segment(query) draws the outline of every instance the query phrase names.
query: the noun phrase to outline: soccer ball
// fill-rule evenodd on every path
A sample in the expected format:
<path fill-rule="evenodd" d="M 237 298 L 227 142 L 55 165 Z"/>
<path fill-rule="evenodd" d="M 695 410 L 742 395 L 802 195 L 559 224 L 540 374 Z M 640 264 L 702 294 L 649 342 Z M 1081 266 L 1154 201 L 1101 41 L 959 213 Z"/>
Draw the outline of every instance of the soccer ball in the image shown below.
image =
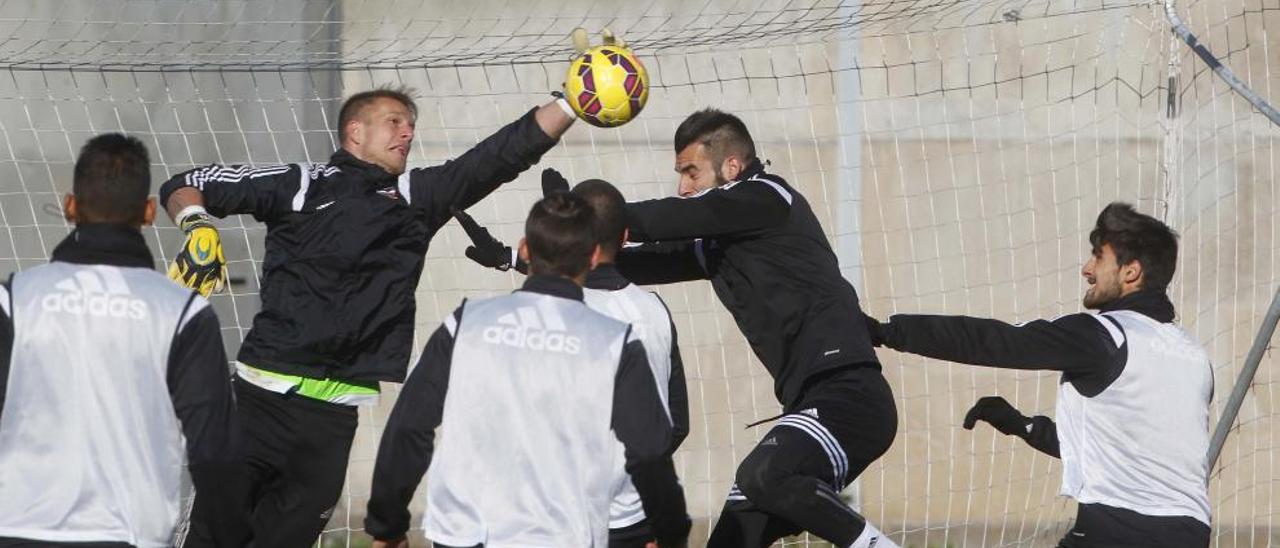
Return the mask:
<path fill-rule="evenodd" d="M 616 45 L 607 44 L 589 49 L 571 63 L 565 81 L 566 99 L 579 117 L 593 125 L 601 127 L 615 127 L 626 123 L 637 116 L 647 101 L 648 91 L 647 71 L 630 50 Z"/>

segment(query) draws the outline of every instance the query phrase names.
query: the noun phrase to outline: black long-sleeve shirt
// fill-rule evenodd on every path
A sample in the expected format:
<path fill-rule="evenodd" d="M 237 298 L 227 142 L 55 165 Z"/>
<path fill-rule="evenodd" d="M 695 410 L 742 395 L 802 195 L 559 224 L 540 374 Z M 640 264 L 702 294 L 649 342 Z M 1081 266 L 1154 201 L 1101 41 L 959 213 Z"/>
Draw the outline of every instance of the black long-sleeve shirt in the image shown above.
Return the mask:
<path fill-rule="evenodd" d="M 1128 356 L 1127 344 L 1118 344 L 1103 323 L 1112 321 L 1104 316 L 1085 313 L 1076 313 L 1049 320 L 1036 320 L 1016 325 L 997 320 L 959 316 L 919 315 L 894 314 L 882 327 L 885 345 L 896 350 L 953 362 L 1010 369 L 1059 371 L 1063 373 L 1061 382 L 1069 382 L 1085 397 L 1099 394 L 1123 373 Z M 1163 291 L 1138 291 L 1107 304 L 1101 311 L 1133 310 L 1162 323 L 1172 322 L 1174 315 L 1173 305 Z M 1055 425 L 1050 418 L 1033 417 L 1030 431 L 1024 437 L 1033 447 L 1053 456 L 1059 456 Z"/>
<path fill-rule="evenodd" d="M 840 274 L 838 260 L 808 202 L 782 178 L 765 172 L 762 163 L 754 161 L 739 179 L 688 198 L 668 198 L 629 203 L 626 211 L 631 240 L 645 244 L 625 247 L 617 260 L 619 270 L 631 281 L 643 285 L 709 278 L 721 302 L 730 312 L 759 359 L 775 379 L 775 395 L 786 408 L 798 399 L 807 380 L 825 371 L 856 364 L 879 364 L 863 322 L 856 291 Z"/>
<path fill-rule="evenodd" d="M 175 335 L 166 367 L 166 385 L 186 442 L 188 468 L 196 491 L 194 508 L 211 527 L 217 546 L 243 546 L 249 536 L 247 483 L 240 429 L 235 417 L 229 370 L 218 320 L 212 307 L 206 307 L 193 314 Z M 90 265 L 94 264 L 154 269 L 153 257 L 137 229 L 115 225 L 81 224 L 53 250 L 51 261 Z M 14 340 L 13 319 L 0 311 L 0 414 L 5 413 L 4 402 Z"/>
<path fill-rule="evenodd" d="M 410 516 L 408 505 L 416 488 L 430 465 L 434 451 L 435 428 L 441 424 L 452 364 L 454 336 L 447 326 L 441 326 L 431 336 L 417 366 L 408 377 L 387 423 L 378 452 L 365 526 L 370 535 L 380 539 L 400 538 L 408 529 Z M 687 537 L 689 525 L 682 491 L 676 477 L 670 453 L 670 426 L 665 417 L 643 345 L 637 340 L 625 344 L 615 379 L 611 425 L 618 438 L 625 445 L 626 467 L 639 494 L 655 535 L 659 541 Z M 582 300 L 582 289 L 566 280 L 534 275 L 527 280 L 521 290 Z M 463 307 L 453 313 L 453 325 L 461 325 Z"/>
<path fill-rule="evenodd" d="M 455 159 L 438 166 L 412 169 L 397 177 L 340 149 L 324 164 L 295 164 L 271 166 L 207 166 L 174 176 L 160 187 L 161 204 L 181 187 L 201 190 L 207 210 L 214 215 L 250 214 L 267 225 L 262 271 L 261 308 L 239 351 L 238 361 L 263 369 L 312 378 L 402 382 L 407 369 L 413 338 L 416 290 L 430 240 L 451 217 L 451 208 L 466 209 L 538 161 L 557 142 L 541 129 L 532 110 L 518 120 L 502 128 Z"/>

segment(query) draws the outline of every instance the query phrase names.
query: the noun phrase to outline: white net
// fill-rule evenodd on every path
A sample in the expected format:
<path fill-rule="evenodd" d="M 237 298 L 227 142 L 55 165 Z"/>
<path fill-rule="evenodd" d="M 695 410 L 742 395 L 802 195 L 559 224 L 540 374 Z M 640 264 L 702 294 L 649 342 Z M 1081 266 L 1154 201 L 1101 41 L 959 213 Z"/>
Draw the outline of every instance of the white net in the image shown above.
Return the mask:
<path fill-rule="evenodd" d="M 0 270 L 40 264 L 68 229 L 58 209 L 78 146 L 95 133 L 120 130 L 139 136 L 152 148 L 156 181 L 201 164 L 324 162 L 335 147 L 335 113 L 345 95 L 389 83 L 417 88 L 420 114 L 411 167 L 444 162 L 548 97 L 567 67 L 570 29 L 611 27 L 629 40 L 647 65 L 654 88 L 646 111 L 627 127 L 605 130 L 579 124 L 542 161 L 574 180 L 597 176 L 617 183 L 631 200 L 673 194 L 671 137 L 678 122 L 695 109 L 713 105 L 744 117 L 764 158 L 812 202 L 868 312 L 880 318 L 896 312 L 958 313 L 1020 321 L 1078 311 L 1087 233 L 1103 204 L 1122 199 L 1167 220 L 1183 234 L 1183 250 L 1173 291 L 1182 324 L 1210 349 L 1218 371 L 1218 405 L 1224 400 L 1276 283 L 1277 131 L 1234 95 L 1171 35 L 1161 6 L 1148 1 L 918 0 L 496 1 L 84 1 L 0 3 L 0 202 Z M 1048 374 L 1003 372 L 935 362 L 884 351 L 880 354 L 899 403 L 900 431 L 894 448 L 846 495 L 870 520 L 904 546 L 1050 546 L 1065 530 L 1074 506 L 1056 495 L 1059 463 L 989 429 L 960 430 L 962 415 L 979 396 L 1002 394 L 1026 413 L 1052 414 L 1056 377 Z M 676 459 L 695 524 L 692 544 L 702 545 L 740 461 L 763 432 L 742 425 L 777 412 L 768 377 L 705 281 L 658 288 L 675 316 L 689 379 L 693 430 Z M 1267 359 L 1212 481 L 1217 545 L 1270 545 L 1280 477 L 1275 462 L 1276 382 Z M 1177 8 L 1200 38 L 1264 97 L 1277 97 L 1280 75 L 1269 71 L 1280 9 L 1274 0 L 1200 0 Z M 462 298 L 504 293 L 519 284 L 519 276 L 483 270 L 462 256 L 466 236 L 450 224 L 433 240 L 418 295 L 419 343 Z M 264 229 L 247 217 L 221 221 L 232 276 L 246 282 L 213 299 L 232 356 L 258 308 L 257 284 Z M 387 384 L 382 406 L 363 409 L 343 499 L 321 541 L 326 546 L 365 546 L 361 527 L 376 444 L 396 389 Z M 513 243 L 539 189 L 535 168 L 471 209 L 499 237 Z M 161 267 L 181 241 L 167 219 L 145 233 Z"/>

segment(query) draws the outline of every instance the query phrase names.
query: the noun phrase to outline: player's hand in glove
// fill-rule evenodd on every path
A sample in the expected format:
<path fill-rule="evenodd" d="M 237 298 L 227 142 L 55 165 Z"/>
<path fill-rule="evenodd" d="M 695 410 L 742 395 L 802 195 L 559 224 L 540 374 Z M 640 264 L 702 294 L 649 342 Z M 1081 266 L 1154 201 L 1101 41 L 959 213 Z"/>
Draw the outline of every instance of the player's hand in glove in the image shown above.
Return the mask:
<path fill-rule="evenodd" d="M 1024 438 L 1028 435 L 1032 421 L 1022 414 L 1003 398 L 998 396 L 988 396 L 979 399 L 966 415 L 963 424 L 964 429 L 972 430 L 979 419 L 989 423 L 999 431 L 1007 435 L 1013 435 Z"/>
<path fill-rule="evenodd" d="M 215 292 L 221 291 L 227 284 L 227 273 L 226 262 L 218 231 L 213 225 L 211 216 L 202 208 L 188 208 L 193 210 L 178 219 L 178 226 L 187 236 L 182 248 L 176 256 L 168 271 L 168 276 L 179 284 L 197 291 L 206 297 Z"/>
<path fill-rule="evenodd" d="M 579 55 L 585 52 L 592 47 L 590 44 L 587 30 L 581 27 L 577 27 L 570 33 L 571 41 L 576 54 Z M 604 28 L 602 31 L 602 44 L 612 46 L 623 49 L 629 49 L 627 45 L 621 38 L 616 36 L 610 29 Z"/>
<path fill-rule="evenodd" d="M 516 264 L 516 257 L 513 249 L 491 235 L 487 228 L 481 226 L 468 214 L 461 210 L 454 208 L 450 211 L 457 220 L 473 244 L 466 248 L 464 253 L 469 258 L 480 265 L 502 271 L 506 271 Z"/>
<path fill-rule="evenodd" d="M 570 186 L 568 180 L 556 170 L 553 168 L 545 168 L 542 173 L 541 184 L 544 198 L 558 192 L 570 192 Z"/>

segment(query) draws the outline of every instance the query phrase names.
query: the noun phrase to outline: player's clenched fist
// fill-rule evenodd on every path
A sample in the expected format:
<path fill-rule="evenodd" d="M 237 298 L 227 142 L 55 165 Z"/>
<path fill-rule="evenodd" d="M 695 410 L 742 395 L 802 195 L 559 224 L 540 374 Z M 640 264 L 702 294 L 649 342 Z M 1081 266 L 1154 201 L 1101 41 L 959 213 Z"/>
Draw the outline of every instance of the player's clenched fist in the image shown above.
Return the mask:
<path fill-rule="evenodd" d="M 212 219 L 202 207 L 192 207 L 180 214 L 178 225 L 187 236 L 183 246 L 176 256 L 168 271 L 168 276 L 183 286 L 196 290 L 203 296 L 207 296 L 224 288 L 227 278 L 226 262 L 217 229 L 213 226 Z"/>
<path fill-rule="evenodd" d="M 996 396 L 988 396 L 979 399 L 973 407 L 967 413 L 963 423 L 963 428 L 972 430 L 978 420 L 987 422 L 1001 432 L 1007 435 L 1013 435 L 1025 438 L 1029 432 L 1031 421 L 1015 408 L 1004 398 Z"/>

